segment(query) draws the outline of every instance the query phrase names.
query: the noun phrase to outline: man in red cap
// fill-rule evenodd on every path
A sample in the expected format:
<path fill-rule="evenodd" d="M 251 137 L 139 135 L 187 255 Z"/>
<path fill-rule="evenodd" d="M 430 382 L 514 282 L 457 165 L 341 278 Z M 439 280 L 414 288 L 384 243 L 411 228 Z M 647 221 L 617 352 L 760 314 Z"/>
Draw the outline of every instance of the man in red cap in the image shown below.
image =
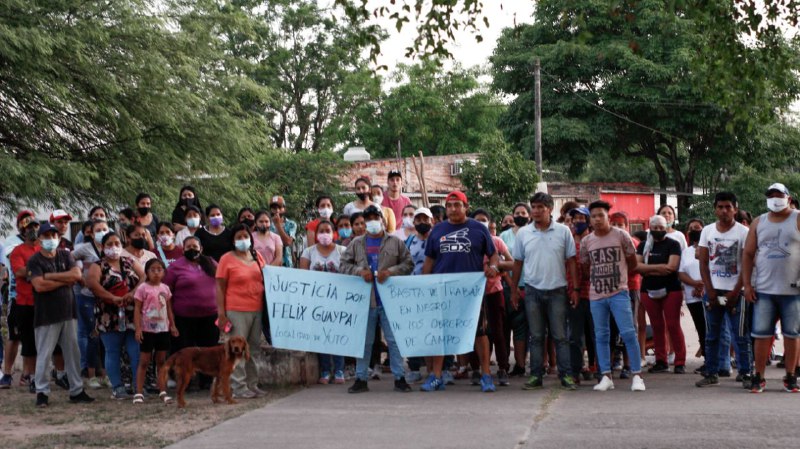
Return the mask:
<path fill-rule="evenodd" d="M 434 274 L 476 272 L 484 272 L 487 278 L 498 276 L 500 272 L 498 266 L 499 258 L 487 227 L 475 220 L 467 217 L 468 203 L 466 195 L 460 191 L 453 191 L 447 195 L 445 204 L 447 219 L 434 227 L 427 239 L 425 253 L 426 258 L 422 270 L 423 274 Z M 483 308 L 481 308 L 475 344 L 475 348 L 481 363 L 482 374 L 480 383 L 483 392 L 494 392 L 495 388 L 491 373 L 489 371 L 489 362 L 491 353 L 488 341 Z M 433 356 L 428 365 L 430 369 L 429 377 L 421 387 L 422 391 L 445 390 L 442 377 L 443 356 Z M 488 263 L 484 263 L 484 257 L 488 257 Z"/>
<path fill-rule="evenodd" d="M 72 220 L 71 215 L 62 209 L 56 209 L 51 214 L 48 221 L 54 226 L 57 231 L 60 238 L 58 249 L 62 249 L 72 251 L 73 249 L 73 244 L 66 236 L 69 230 L 69 225 Z"/>

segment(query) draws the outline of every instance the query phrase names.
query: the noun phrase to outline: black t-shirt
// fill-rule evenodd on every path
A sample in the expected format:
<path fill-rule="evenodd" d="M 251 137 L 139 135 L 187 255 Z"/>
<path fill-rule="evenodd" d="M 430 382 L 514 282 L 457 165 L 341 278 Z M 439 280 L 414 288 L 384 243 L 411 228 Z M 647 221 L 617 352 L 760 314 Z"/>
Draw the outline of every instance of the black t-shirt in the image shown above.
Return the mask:
<path fill-rule="evenodd" d="M 205 227 L 200 227 L 194 234 L 201 242 L 203 249 L 203 254 L 213 258 L 217 263 L 224 254 L 233 249 L 231 230 L 226 227 L 219 235 L 215 235 L 207 231 Z"/>
<path fill-rule="evenodd" d="M 668 264 L 670 256 L 674 255 L 681 256 L 681 249 L 680 245 L 676 240 L 666 237 L 661 242 L 655 241 L 649 255 L 648 264 L 653 265 L 664 264 Z M 665 288 L 669 291 L 682 291 L 681 285 L 677 271 L 667 276 L 652 276 L 654 275 L 643 276 L 641 291 L 645 292 L 648 290 L 657 290 Z M 642 255 L 646 241 L 642 241 L 637 248 L 637 254 Z"/>
<path fill-rule="evenodd" d="M 77 311 L 72 288 L 67 285 L 51 291 L 40 293 L 34 289 L 34 327 L 38 327 L 62 322 L 77 318 Z M 54 258 L 50 259 L 38 252 L 27 261 L 28 280 L 41 276 L 45 273 L 57 273 L 66 272 L 77 266 L 71 252 L 58 249 Z"/>

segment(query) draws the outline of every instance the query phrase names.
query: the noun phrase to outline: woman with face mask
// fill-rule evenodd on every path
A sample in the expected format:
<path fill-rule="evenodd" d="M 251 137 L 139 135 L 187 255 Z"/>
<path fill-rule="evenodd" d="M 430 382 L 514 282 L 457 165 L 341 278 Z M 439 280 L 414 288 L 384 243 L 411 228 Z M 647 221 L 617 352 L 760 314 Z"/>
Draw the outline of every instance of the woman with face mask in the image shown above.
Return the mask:
<path fill-rule="evenodd" d="M 240 223 L 231 229 L 231 245 L 233 249 L 221 257 L 216 273 L 216 296 L 219 319 L 217 327 L 224 332 L 230 323 L 230 335 L 244 337 L 250 346 L 252 352 L 256 352 L 260 345 L 262 329 L 262 313 L 264 313 L 264 281 L 261 273 L 265 262 L 259 253 L 255 251 L 252 236 L 246 226 Z M 236 398 L 253 398 L 266 393 L 257 387 L 258 379 L 255 361 L 251 360 L 238 363 L 231 377 L 231 387 Z"/>
<path fill-rule="evenodd" d="M 169 287 L 173 295 L 172 300 L 175 323 L 180 335 L 171 339 L 171 350 L 177 351 L 186 347 L 205 347 L 216 346 L 219 341 L 219 329 L 215 323 L 218 316 L 216 296 L 216 279 L 217 263 L 211 258 L 202 254 L 202 244 L 196 236 L 189 236 L 184 240 L 183 255 L 170 265 L 162 282 Z M 207 388 L 211 385 L 213 378 L 203 375 L 198 375 L 200 388 Z"/>
<path fill-rule="evenodd" d="M 391 234 L 399 238 L 405 242 L 407 239 L 416 234 L 414 223 L 414 219 L 415 215 L 416 207 L 412 205 L 404 207 L 402 211 L 402 223 L 401 227 Z"/>
<path fill-rule="evenodd" d="M 335 244 L 335 240 L 333 224 L 327 220 L 320 220 L 317 225 L 317 243 L 306 248 L 302 253 L 298 268 L 306 270 L 338 273 L 341 257 L 346 248 Z M 332 371 L 336 385 L 345 383 L 344 372 L 344 357 L 330 354 L 319 354 L 320 376 L 318 383 L 323 384 L 329 384 Z"/>
<path fill-rule="evenodd" d="M 347 204 L 343 209 L 343 214 L 349 216 L 356 212 L 361 212 L 371 205 L 374 204 L 372 200 L 372 195 L 370 191 L 370 180 L 362 176 L 355 181 L 355 192 L 357 199 Z"/>
<path fill-rule="evenodd" d="M 215 261 L 219 262 L 222 256 L 233 249 L 231 230 L 225 227 L 222 210 L 219 206 L 213 204 L 206 207 L 207 226 L 203 226 L 196 230 L 194 235 L 198 237 L 202 244 L 203 250 L 203 254 L 213 258 Z M 189 217 L 187 213 L 187 225 L 195 223 L 188 223 Z"/>
<path fill-rule="evenodd" d="M 665 218 L 667 226 L 666 229 L 667 237 L 676 240 L 679 244 L 682 252 L 688 246 L 686 239 L 683 233 L 674 228 L 678 224 L 676 210 L 668 204 L 663 204 L 658 210 L 657 214 Z"/>
<path fill-rule="evenodd" d="M 87 219 L 92 222 L 97 220 L 100 221 L 108 221 L 108 215 L 104 207 L 100 206 L 93 206 L 87 215 Z M 91 239 L 85 239 L 83 231 L 80 231 L 73 241 L 75 245 L 91 241 Z"/>
<path fill-rule="evenodd" d="M 307 224 L 305 228 L 307 232 L 307 239 L 306 246 L 310 247 L 318 242 L 316 235 L 317 233 L 317 227 L 321 220 L 330 221 L 333 219 L 333 214 L 334 208 L 332 198 L 326 195 L 322 195 L 316 199 L 315 204 L 318 217 Z M 334 241 L 340 239 L 338 234 L 334 229 L 333 233 L 334 237 Z"/>
<path fill-rule="evenodd" d="M 166 268 L 167 268 L 179 258 L 183 256 L 183 248 L 179 245 L 175 243 L 175 239 L 174 228 L 172 224 L 167 222 L 160 222 L 157 229 L 156 253 L 158 258 L 164 263 Z"/>
<path fill-rule="evenodd" d="M 255 250 L 261 255 L 267 265 L 278 266 L 282 265 L 283 244 L 279 235 L 270 231 L 271 220 L 269 212 L 262 210 L 255 213 L 255 220 L 253 237 Z"/>
<path fill-rule="evenodd" d="M 656 215 L 650 218 L 650 229 L 646 240 L 637 246 L 638 271 L 643 277 L 641 289 L 641 300 L 652 325 L 656 349 L 656 363 L 648 372 L 653 373 L 669 372 L 666 331 L 668 330 L 673 350 L 675 351 L 674 374 L 685 374 L 686 349 L 684 338 L 680 323 L 680 313 L 683 300 L 682 287 L 677 275 L 682 251 L 678 241 L 667 237 L 667 220 L 661 215 Z"/>
<path fill-rule="evenodd" d="M 245 207 L 240 209 L 237 215 L 237 222 L 245 225 L 251 233 L 254 232 L 255 222 L 255 214 L 253 210 L 249 207 Z"/>
<path fill-rule="evenodd" d="M 506 310 L 506 319 L 504 325 L 507 343 L 511 341 L 513 331 L 513 339 L 515 366 L 509 373 L 510 376 L 524 376 L 526 371 L 525 364 L 527 357 L 528 325 L 527 318 L 523 308 L 511 301 L 510 278 L 503 282 Z M 513 227 L 501 233 L 499 237 L 506 244 L 507 248 L 514 248 L 517 233 L 521 228 L 529 224 L 531 215 L 531 208 L 527 203 L 521 202 L 514 205 L 512 211 Z M 520 280 L 519 288 L 522 293 L 524 287 L 524 280 Z"/>
<path fill-rule="evenodd" d="M 133 259 L 143 267 L 149 260 L 157 258 L 156 254 L 146 249 L 148 246 L 146 238 L 148 232 L 146 228 L 139 224 L 133 224 L 127 227 L 126 233 L 127 237 L 126 241 L 126 245 L 123 251 L 122 255 Z"/>
<path fill-rule="evenodd" d="M 96 298 L 96 328 L 105 349 L 105 366 L 112 385 L 112 399 L 130 399 L 122 379 L 122 350 L 124 346 L 130 360 L 130 366 L 138 367 L 139 345 L 135 339 L 134 324 L 134 303 L 133 292 L 144 279 L 143 267 L 132 258 L 123 256 L 122 244 L 117 234 L 109 231 L 101 241 L 103 255 L 98 263 L 92 264 L 85 282 Z"/>
<path fill-rule="evenodd" d="M 159 222 L 159 218 L 152 211 L 152 199 L 150 195 L 146 193 L 139 193 L 136 198 L 136 212 L 134 220 L 134 223 L 144 226 L 148 233 L 145 238 L 148 242 L 148 248 L 154 248 L 154 237 L 157 232 L 157 225 Z"/>
<path fill-rule="evenodd" d="M 186 212 L 188 208 L 193 206 L 202 211 L 202 206 L 195 190 L 193 186 L 189 185 L 184 185 L 179 192 L 179 198 L 172 213 L 172 217 L 171 221 L 173 225 L 175 232 L 179 232 L 186 227 Z"/>
<path fill-rule="evenodd" d="M 393 210 L 389 207 L 382 206 L 382 202 L 384 198 L 384 192 L 382 187 L 377 184 L 373 184 L 370 189 L 373 203 L 381 208 L 386 232 L 391 234 L 396 231 L 397 227 L 396 217 Z"/>
<path fill-rule="evenodd" d="M 337 232 L 338 232 L 340 239 L 335 242 L 338 244 L 344 246 L 348 246 L 353 236 L 353 231 L 349 215 L 342 215 L 337 218 L 335 223 Z"/>
<path fill-rule="evenodd" d="M 185 225 L 177 233 L 175 237 L 175 241 L 177 245 L 182 246 L 185 239 L 190 236 L 194 236 L 196 231 L 202 226 L 202 210 L 195 206 L 188 206 L 184 215 L 185 219 Z"/>

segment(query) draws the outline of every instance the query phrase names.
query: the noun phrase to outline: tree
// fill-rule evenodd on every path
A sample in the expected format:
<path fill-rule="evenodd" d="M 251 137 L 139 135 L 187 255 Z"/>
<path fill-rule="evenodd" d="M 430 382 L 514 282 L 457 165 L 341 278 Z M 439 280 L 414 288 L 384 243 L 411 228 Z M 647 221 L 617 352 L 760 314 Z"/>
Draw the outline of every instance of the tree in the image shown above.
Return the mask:
<path fill-rule="evenodd" d="M 526 202 L 535 191 L 538 181 L 535 164 L 531 161 L 527 160 L 518 153 L 502 147 L 482 154 L 476 163 L 464 162 L 461 179 L 465 192 L 470 200 L 470 209 L 483 208 L 488 210 L 496 217 L 501 217 L 511 211 L 514 204 L 521 201 Z"/>
<path fill-rule="evenodd" d="M 652 163 L 655 181 L 663 191 L 672 186 L 678 192 L 693 192 L 698 170 L 706 164 L 714 166 L 752 157 L 756 154 L 744 144 L 756 118 L 760 124 L 772 122 L 799 92 L 797 78 L 789 81 L 786 72 L 777 71 L 761 79 L 747 80 L 757 92 L 771 92 L 768 101 L 740 102 L 738 109 L 713 102 L 717 96 L 708 90 L 704 80 L 712 70 L 701 63 L 703 52 L 714 43 L 706 41 L 703 32 L 708 23 L 688 19 L 688 13 L 673 9 L 671 3 L 653 0 L 613 7 L 597 2 L 575 1 L 567 14 L 563 9 L 563 2 L 542 1 L 538 4 L 535 23 L 505 30 L 492 59 L 495 76 L 494 85 L 499 91 L 517 96 L 501 120 L 501 125 L 515 149 L 529 155 L 533 147 L 533 84 L 531 72 L 533 58 L 540 57 L 542 70 L 542 119 L 544 155 L 547 161 L 568 165 L 573 174 L 579 174 L 593 151 L 646 159 Z M 776 40 L 772 49 L 753 49 L 742 56 L 746 64 L 768 64 L 771 53 L 796 54 L 796 47 L 785 41 Z M 691 196 L 679 196 L 679 208 L 688 209 Z"/>
<path fill-rule="evenodd" d="M 404 157 L 416 154 L 420 150 L 429 155 L 455 154 L 469 152 L 487 152 L 501 148 L 505 144 L 496 122 L 505 106 L 478 83 L 479 71 L 456 68 L 445 72 L 437 61 L 425 60 L 416 65 L 400 65 L 389 81 L 396 85 L 376 104 L 367 104 L 358 110 L 356 130 L 350 142 L 362 144 L 376 157 L 395 157 L 399 140 Z"/>

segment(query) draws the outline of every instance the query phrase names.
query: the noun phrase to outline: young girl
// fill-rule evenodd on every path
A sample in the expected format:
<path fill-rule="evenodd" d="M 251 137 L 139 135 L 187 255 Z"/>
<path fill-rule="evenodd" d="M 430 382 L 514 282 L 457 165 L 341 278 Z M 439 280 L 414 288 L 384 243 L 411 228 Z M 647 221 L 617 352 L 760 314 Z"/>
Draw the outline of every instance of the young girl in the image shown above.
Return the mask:
<path fill-rule="evenodd" d="M 134 294 L 135 304 L 134 322 L 136 339 L 140 344 L 140 355 L 137 372 L 136 387 L 133 404 L 144 403 L 143 389 L 147 369 L 151 360 L 151 354 L 155 349 L 157 366 L 161 366 L 164 362 L 170 345 L 170 333 L 176 338 L 179 332 L 175 326 L 171 300 L 171 292 L 168 286 L 160 283 L 165 273 L 165 265 L 160 259 L 150 259 L 145 266 L 146 282 L 140 285 Z M 159 396 L 165 403 L 169 403 L 173 400 L 166 394 L 166 386 L 159 382 L 158 387 L 160 392 Z"/>

